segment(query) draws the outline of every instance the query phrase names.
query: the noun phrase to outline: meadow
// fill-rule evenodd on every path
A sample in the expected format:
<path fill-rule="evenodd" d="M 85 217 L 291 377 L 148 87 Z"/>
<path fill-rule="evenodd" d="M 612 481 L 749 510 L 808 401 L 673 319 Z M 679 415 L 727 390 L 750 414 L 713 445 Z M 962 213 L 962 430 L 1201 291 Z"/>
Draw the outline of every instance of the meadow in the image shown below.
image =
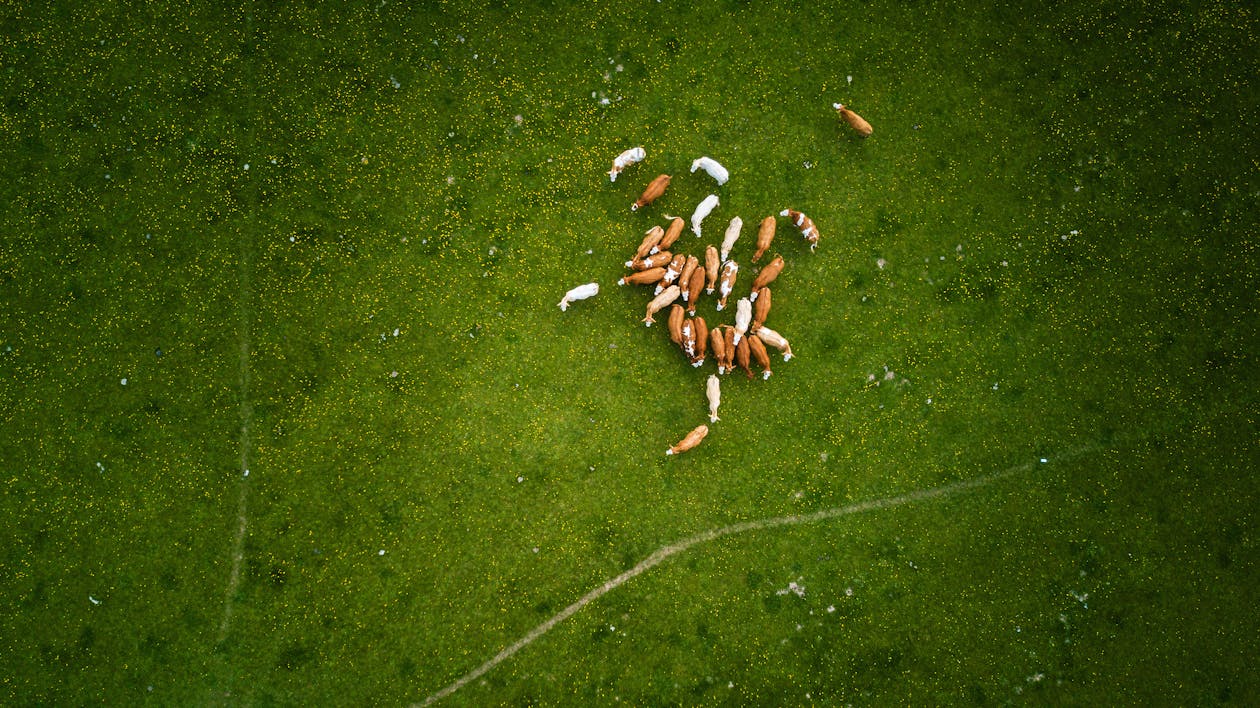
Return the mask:
<path fill-rule="evenodd" d="M 448 705 L 1253 704 L 1260 698 L 1256 520 L 1257 406 L 1257 22 L 1253 6 L 1236 2 L 894 3 L 394 3 L 58 3 L 1 9 L 0 230 L 0 703 L 7 705 Z M 645 229 L 691 211 L 709 192 L 721 196 L 700 240 L 685 232 L 678 246 L 699 256 L 737 214 L 746 224 L 732 258 L 748 260 L 758 220 L 789 206 L 811 215 L 822 235 L 815 253 L 782 218 L 772 251 L 786 260 L 767 324 L 788 337 L 796 354 L 768 380 L 724 376 L 721 417 L 700 447 L 674 458 L 661 453 L 707 417 L 703 377 L 642 315 L 648 291 L 615 284 Z M 456 683 L 593 591 L 671 546 L 716 531 L 617 584 L 467 683 Z M 657 203 L 632 214 L 628 205 L 657 173 L 674 179 Z M 832 103 L 847 103 L 875 127 L 864 140 L 838 121 Z M 569 288 L 595 280 L 602 292 L 561 312 L 555 304 Z M 611 159 L 638 144 L 648 157 L 609 183 Z M 731 170 L 725 186 L 687 167 L 706 154 Z M 732 318 L 701 301 L 709 325 Z"/>

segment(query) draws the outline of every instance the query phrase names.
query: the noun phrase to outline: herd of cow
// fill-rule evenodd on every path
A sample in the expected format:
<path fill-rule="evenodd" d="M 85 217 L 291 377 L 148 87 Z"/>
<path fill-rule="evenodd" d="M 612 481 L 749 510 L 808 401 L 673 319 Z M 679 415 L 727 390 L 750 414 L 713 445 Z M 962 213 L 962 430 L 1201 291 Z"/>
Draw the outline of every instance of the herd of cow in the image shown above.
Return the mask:
<path fill-rule="evenodd" d="M 705 383 L 711 423 L 719 420 L 720 376 L 739 368 L 752 379 L 754 362 L 766 380 L 773 374 L 767 346 L 780 351 L 787 362 L 793 355 L 788 339 L 764 325 L 771 308 L 772 294 L 769 286 L 785 267 L 783 258 L 777 255 L 756 274 L 747 296 L 736 301 L 734 324 L 723 324 L 710 328 L 703 317 L 697 315 L 696 306 L 702 290 L 711 296 L 717 290 L 716 310 L 724 310 L 734 290 L 740 265 L 729 256 L 742 231 L 743 221 L 736 215 L 727 226 L 720 248 L 710 244 L 705 247 L 703 266 L 697 256 L 684 254 L 675 249 L 686 225 L 682 218 L 666 215 L 668 227 L 653 226 L 646 232 L 634 254 L 624 265 L 632 271 L 617 283 L 654 287 L 643 321 L 650 328 L 659 312 L 668 307 L 667 327 L 671 341 L 678 346 L 694 367 L 701 367 L 710 353 L 716 361 L 718 375 L 710 375 Z M 820 238 L 817 227 L 807 215 L 792 209 L 783 209 L 778 216 L 787 217 L 814 251 Z M 768 251 L 777 229 L 776 216 L 766 216 L 760 223 L 752 263 L 757 263 Z M 651 181 L 631 207 L 632 212 L 647 206 L 663 195 L 672 177 L 663 173 Z M 646 151 L 640 146 L 618 154 L 608 175 L 613 183 L 622 171 L 646 158 Z M 702 238 L 702 222 L 719 203 L 717 195 L 710 194 L 696 207 L 689 222 L 696 238 Z M 706 156 L 692 162 L 691 173 L 702 170 L 722 186 L 729 178 L 729 173 L 720 163 Z M 670 456 L 692 449 L 708 435 L 708 425 L 699 425 L 665 452 Z M 597 283 L 589 283 L 570 290 L 558 305 L 566 310 L 570 302 L 594 296 L 599 290 Z M 872 134 L 868 123 L 838 103 L 836 107 L 842 117 L 862 138 Z"/>

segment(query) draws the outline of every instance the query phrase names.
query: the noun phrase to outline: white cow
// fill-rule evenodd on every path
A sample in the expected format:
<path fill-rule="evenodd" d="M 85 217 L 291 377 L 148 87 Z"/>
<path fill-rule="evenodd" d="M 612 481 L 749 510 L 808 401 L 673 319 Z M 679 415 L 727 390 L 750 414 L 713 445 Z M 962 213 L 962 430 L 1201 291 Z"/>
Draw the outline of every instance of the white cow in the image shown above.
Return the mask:
<path fill-rule="evenodd" d="M 741 298 L 737 303 L 737 308 L 735 318 L 735 327 L 734 342 L 737 346 L 740 341 L 748 330 L 750 324 L 752 319 L 752 304 L 748 298 Z"/>
<path fill-rule="evenodd" d="M 615 182 L 617 177 L 621 171 L 630 166 L 645 159 L 646 155 L 644 148 L 640 147 L 636 147 L 627 150 L 618 155 L 614 160 L 612 169 L 608 172 L 611 182 Z"/>
<path fill-rule="evenodd" d="M 725 232 L 720 251 L 720 260 L 727 261 L 729 254 L 740 235 L 743 223 L 741 218 L 736 215 L 730 222 Z"/>
<path fill-rule="evenodd" d="M 707 174 L 714 178 L 719 186 L 725 184 L 729 178 L 729 173 L 727 169 L 719 163 L 711 158 L 706 156 L 697 159 L 692 163 L 690 172 L 694 173 L 699 169 L 703 169 Z"/>
<path fill-rule="evenodd" d="M 578 286 L 568 291 L 558 305 L 562 311 L 566 311 L 571 301 L 581 300 L 589 298 L 599 293 L 599 287 L 596 281 Z"/>
<path fill-rule="evenodd" d="M 709 413 L 711 422 L 716 422 L 720 420 L 717 413 L 720 403 L 720 382 L 717 375 L 710 375 L 707 380 L 706 385 L 706 393 L 709 404 Z"/>
<path fill-rule="evenodd" d="M 691 218 L 691 223 L 692 229 L 697 238 L 702 237 L 701 228 L 701 223 L 719 204 L 719 198 L 715 195 L 711 194 L 704 199 L 695 209 Z"/>

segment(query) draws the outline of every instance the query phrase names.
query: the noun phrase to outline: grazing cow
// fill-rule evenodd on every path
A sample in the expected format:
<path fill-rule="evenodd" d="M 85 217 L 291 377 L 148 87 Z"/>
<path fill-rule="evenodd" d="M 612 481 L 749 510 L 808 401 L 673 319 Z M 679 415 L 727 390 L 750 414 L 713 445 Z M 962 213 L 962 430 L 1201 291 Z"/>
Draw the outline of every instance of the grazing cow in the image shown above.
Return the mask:
<path fill-rule="evenodd" d="M 662 174 L 655 178 L 645 189 L 641 195 L 631 206 L 631 211 L 636 211 L 641 208 L 650 204 L 660 197 L 666 190 L 670 183 L 671 175 Z"/>
<path fill-rule="evenodd" d="M 682 291 L 682 298 L 684 302 L 689 302 L 690 286 L 691 279 L 699 272 L 699 261 L 695 256 L 687 256 L 685 264 L 678 279 L 679 286 Z"/>
<path fill-rule="evenodd" d="M 869 137 L 873 132 L 872 126 L 860 116 L 847 108 L 842 104 L 836 103 L 832 105 L 839 113 L 842 119 L 863 138 Z"/>
<path fill-rule="evenodd" d="M 758 296 L 758 292 L 776 279 L 784 267 L 784 262 L 781 256 L 777 256 L 758 273 L 751 287 L 751 291 L 750 300 L 755 301 Z"/>
<path fill-rule="evenodd" d="M 696 349 L 696 342 L 697 332 L 693 320 L 686 320 L 681 327 L 681 341 L 679 345 L 690 362 L 694 358 Z"/>
<path fill-rule="evenodd" d="M 670 263 L 662 280 L 657 286 L 655 293 L 658 294 L 666 286 L 674 282 L 680 274 L 686 262 L 687 257 L 681 253 L 674 256 Z"/>
<path fill-rule="evenodd" d="M 645 236 L 636 251 L 636 254 L 633 260 L 642 259 L 663 249 L 657 247 L 664 235 L 664 230 L 659 226 L 654 226 L 645 232 Z"/>
<path fill-rule="evenodd" d="M 709 331 L 705 320 L 701 317 L 695 317 L 692 319 L 695 335 L 694 353 L 692 357 L 692 364 L 694 368 L 703 365 L 706 354 L 707 345 L 709 337 Z"/>
<path fill-rule="evenodd" d="M 647 306 L 644 321 L 646 326 L 650 327 L 654 321 L 653 316 L 656 312 L 673 303 L 680 296 L 680 290 L 676 285 L 672 285 L 654 298 Z"/>
<path fill-rule="evenodd" d="M 672 220 L 669 226 L 657 247 L 652 252 L 656 250 L 668 250 L 676 241 L 682 232 L 685 226 L 684 220 L 680 217 L 673 217 L 665 214 L 665 218 Z"/>
<path fill-rule="evenodd" d="M 748 330 L 752 317 L 752 303 L 746 298 L 741 298 L 737 303 L 735 319 L 735 330 L 734 341 L 737 346 Z"/>
<path fill-rule="evenodd" d="M 716 247 L 708 244 L 705 254 L 706 294 L 712 294 L 718 277 L 721 261 Z"/>
<path fill-rule="evenodd" d="M 724 261 L 728 259 L 729 254 L 740 235 L 743 223 L 741 218 L 736 215 L 730 222 L 725 232 L 724 239 L 721 245 L 720 254 L 720 259 Z"/>
<path fill-rule="evenodd" d="M 672 455 L 691 450 L 699 444 L 709 432 L 707 425 L 700 425 L 687 434 L 683 440 L 668 449 L 665 454 Z"/>
<path fill-rule="evenodd" d="M 727 300 L 733 289 L 735 283 L 738 270 L 738 265 L 734 260 L 724 262 L 721 271 L 719 289 L 719 300 L 716 309 L 720 311 L 726 306 Z"/>
<path fill-rule="evenodd" d="M 753 318 L 752 323 L 749 329 L 750 333 L 755 334 L 764 324 L 766 318 L 771 308 L 772 296 L 771 290 L 767 287 L 763 287 L 752 295 L 757 298 L 753 308 Z"/>
<path fill-rule="evenodd" d="M 651 254 L 645 258 L 628 261 L 624 264 L 628 267 L 638 271 L 644 271 L 649 269 L 668 265 L 675 256 L 669 251 L 662 251 L 655 254 Z"/>
<path fill-rule="evenodd" d="M 723 325 L 724 339 L 724 350 L 726 358 L 725 367 L 728 373 L 734 370 L 734 363 L 737 352 L 737 346 L 734 340 L 734 329 L 729 325 Z"/>
<path fill-rule="evenodd" d="M 763 325 L 757 331 L 755 336 L 759 337 L 764 344 L 775 347 L 783 353 L 783 360 L 787 361 L 791 359 L 793 355 L 789 342 L 780 334 Z"/>
<path fill-rule="evenodd" d="M 752 262 L 756 263 L 769 248 L 776 232 L 777 224 L 776 218 L 772 215 L 767 217 L 760 223 L 756 244 L 756 250 L 752 258 Z"/>
<path fill-rule="evenodd" d="M 747 338 L 752 358 L 763 371 L 763 380 L 768 379 L 772 374 L 769 355 L 762 340 L 755 336 L 751 336 Z"/>
<path fill-rule="evenodd" d="M 673 343 L 681 345 L 683 340 L 682 330 L 684 318 L 684 311 L 682 305 L 674 304 L 671 308 L 667 323 L 670 338 Z"/>
<path fill-rule="evenodd" d="M 692 163 L 690 172 L 694 173 L 699 169 L 703 169 L 708 175 L 715 179 L 719 186 L 725 184 L 729 178 L 729 174 L 728 170 L 715 160 L 706 156 L 697 159 Z"/>
<path fill-rule="evenodd" d="M 753 373 L 750 367 L 750 346 L 748 342 L 748 338 L 742 338 L 735 348 L 735 361 L 738 367 L 745 371 L 749 379 L 753 379 Z"/>
<path fill-rule="evenodd" d="M 693 273 L 688 283 L 688 291 L 684 295 L 684 299 L 688 302 L 689 308 L 689 315 L 695 316 L 696 310 L 696 305 L 704 285 L 704 275 L 698 267 Z"/>
<path fill-rule="evenodd" d="M 593 282 L 578 286 L 568 291 L 558 305 L 562 311 L 566 311 L 571 301 L 586 299 L 598 294 L 599 288 L 597 283 Z"/>
<path fill-rule="evenodd" d="M 815 224 L 809 217 L 798 211 L 790 209 L 785 209 L 780 212 L 780 216 L 787 216 L 800 231 L 805 239 L 811 246 L 811 252 L 815 251 L 819 238 L 819 234 Z"/>
<path fill-rule="evenodd" d="M 646 153 L 642 147 L 636 147 L 627 150 L 618 155 L 614 160 L 612 168 L 608 173 L 611 182 L 615 182 L 617 177 L 621 171 L 630 166 L 645 159 Z"/>
<path fill-rule="evenodd" d="M 701 223 L 711 212 L 715 208 L 720 204 L 717 195 L 710 194 L 695 209 L 691 218 L 691 227 L 697 238 L 702 237 Z"/>
<path fill-rule="evenodd" d="M 720 381 L 717 375 L 710 375 L 706 381 L 706 394 L 709 405 L 709 410 L 710 422 L 716 422 L 720 420 L 717 414 L 720 403 Z"/>
<path fill-rule="evenodd" d="M 709 335 L 710 343 L 710 348 L 717 363 L 719 374 L 725 374 L 725 367 L 726 357 L 725 346 L 725 338 L 720 327 L 711 330 Z"/>
<path fill-rule="evenodd" d="M 618 280 L 618 285 L 624 285 L 628 284 L 637 285 L 649 285 L 659 282 L 664 276 L 666 269 L 663 267 L 656 267 L 645 270 L 636 272 L 626 276 Z"/>

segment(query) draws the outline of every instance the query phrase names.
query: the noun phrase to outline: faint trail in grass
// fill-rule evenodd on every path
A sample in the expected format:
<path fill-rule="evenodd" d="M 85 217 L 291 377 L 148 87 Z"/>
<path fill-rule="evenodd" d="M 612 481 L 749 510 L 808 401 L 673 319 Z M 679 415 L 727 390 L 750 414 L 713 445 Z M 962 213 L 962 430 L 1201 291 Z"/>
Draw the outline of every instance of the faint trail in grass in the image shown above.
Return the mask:
<path fill-rule="evenodd" d="M 216 645 L 226 640 L 231 625 L 235 596 L 239 587 L 245 539 L 248 523 L 249 462 L 251 450 L 251 429 L 253 410 L 250 398 L 251 373 L 249 364 L 250 350 L 250 332 L 252 316 L 252 252 L 247 238 L 242 235 L 238 237 L 240 244 L 240 261 L 238 277 L 239 344 L 238 351 L 238 391 L 240 424 L 239 443 L 239 467 L 236 528 L 231 548 L 231 567 L 225 592 L 223 612 L 216 638 Z"/>
<path fill-rule="evenodd" d="M 948 496 L 976 489 L 1028 471 L 1045 461 L 1045 459 L 1019 465 L 1000 471 L 937 487 L 910 492 L 906 494 L 861 502 L 800 515 L 791 515 L 743 522 L 703 532 L 658 549 L 638 564 L 592 590 L 475 669 L 416 705 L 428 705 L 445 698 L 486 673 L 592 602 L 672 556 L 686 551 L 695 546 L 739 533 L 806 524 Z M 1056 460 L 1069 459 L 1098 448 L 1092 445 L 1078 448 L 1056 456 Z"/>

